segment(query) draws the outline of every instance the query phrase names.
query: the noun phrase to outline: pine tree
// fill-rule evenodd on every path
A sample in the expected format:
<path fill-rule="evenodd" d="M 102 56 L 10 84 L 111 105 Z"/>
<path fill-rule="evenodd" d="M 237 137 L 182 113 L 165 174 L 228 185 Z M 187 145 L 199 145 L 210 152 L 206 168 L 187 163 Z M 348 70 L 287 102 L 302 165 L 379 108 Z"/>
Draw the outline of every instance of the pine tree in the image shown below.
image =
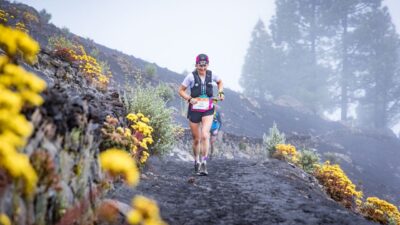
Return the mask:
<path fill-rule="evenodd" d="M 329 69 L 318 63 L 318 58 L 320 58 L 318 51 L 319 40 L 326 34 L 322 26 L 318 25 L 321 17 L 319 8 L 322 0 L 276 0 L 276 13 L 271 22 L 271 30 L 274 43 L 284 54 L 281 72 L 278 76 L 285 81 L 285 85 L 281 87 L 284 93 L 275 93 L 275 95 L 282 94 L 291 96 L 299 100 L 314 111 L 322 111 L 322 108 L 327 104 L 328 94 L 326 85 L 328 79 Z"/>
<path fill-rule="evenodd" d="M 337 43 L 334 54 L 339 56 L 338 59 L 338 85 L 340 88 L 340 96 L 341 120 L 345 122 L 348 118 L 348 110 L 349 104 L 354 102 L 353 96 L 356 87 L 352 85 L 357 83 L 356 75 L 357 71 L 357 65 L 354 61 L 353 53 L 357 50 L 358 45 L 352 45 L 351 37 L 354 31 L 359 25 L 361 19 L 370 8 L 380 4 L 381 0 L 326 0 L 321 2 L 322 20 L 324 26 L 329 28 L 329 30 L 336 30 L 336 39 Z"/>
<path fill-rule="evenodd" d="M 266 89 L 264 85 L 265 81 L 266 67 L 267 67 L 266 62 L 267 51 L 271 49 L 271 39 L 265 29 L 265 26 L 262 20 L 259 20 L 253 30 L 249 48 L 248 48 L 244 63 L 240 80 L 240 83 L 244 90 L 244 94 L 248 96 L 255 97 L 264 97 Z"/>
<path fill-rule="evenodd" d="M 360 67 L 364 69 L 359 72 L 359 78 L 360 88 L 364 94 L 359 101 L 358 116 L 358 120 L 361 125 L 382 128 L 389 126 L 389 122 L 393 121 L 400 111 L 399 109 L 398 96 L 396 93 L 400 87 L 399 79 L 397 71 L 399 60 L 398 54 L 399 44 L 399 38 L 392 22 L 387 8 L 375 5 L 364 17 L 359 27 L 355 30 L 353 39 L 357 44 L 356 58 Z"/>

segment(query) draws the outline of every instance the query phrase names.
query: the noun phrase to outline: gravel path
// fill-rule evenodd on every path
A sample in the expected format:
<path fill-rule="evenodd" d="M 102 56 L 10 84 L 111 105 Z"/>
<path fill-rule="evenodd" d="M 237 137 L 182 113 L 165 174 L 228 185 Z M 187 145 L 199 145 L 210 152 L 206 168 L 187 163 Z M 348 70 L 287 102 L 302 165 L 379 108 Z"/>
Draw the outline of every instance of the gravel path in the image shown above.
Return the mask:
<path fill-rule="evenodd" d="M 144 177 L 136 189 L 129 189 L 123 186 L 117 187 L 110 197 L 129 204 L 134 194 L 142 194 L 157 200 L 161 210 L 161 215 L 170 225 L 211 224 L 303 224 L 311 225 L 316 224 L 324 225 L 329 224 L 339 224 L 343 225 L 350 224 L 358 225 L 365 224 L 374 224 L 352 213 L 326 197 L 311 177 L 305 174 L 298 169 L 278 160 L 273 160 L 257 163 L 253 161 L 241 160 L 218 160 L 210 161 L 208 165 L 209 177 L 200 177 L 193 174 L 193 163 L 153 159 L 148 167 L 144 172 Z"/>

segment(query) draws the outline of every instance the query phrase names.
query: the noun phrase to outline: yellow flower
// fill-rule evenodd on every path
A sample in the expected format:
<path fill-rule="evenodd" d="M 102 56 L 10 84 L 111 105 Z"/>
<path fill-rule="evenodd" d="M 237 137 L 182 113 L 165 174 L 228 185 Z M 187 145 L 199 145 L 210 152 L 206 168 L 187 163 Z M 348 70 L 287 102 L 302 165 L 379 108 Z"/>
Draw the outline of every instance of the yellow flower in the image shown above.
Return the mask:
<path fill-rule="evenodd" d="M 6 27 L 0 24 L 0 45 L 2 45 L 6 46 L 6 53 L 12 56 L 13 56 L 17 53 L 17 49 L 21 50 L 25 59 L 29 59 L 35 56 L 39 51 L 40 47 L 38 43 L 31 38 L 30 39 L 29 35 L 21 31 Z M 23 29 L 24 25 L 21 23 L 19 23 L 19 26 Z"/>
<path fill-rule="evenodd" d="M 11 222 L 7 215 L 6 215 L 2 213 L 1 215 L 0 213 L 0 224 L 3 225 L 11 225 Z"/>
<path fill-rule="evenodd" d="M 144 216 L 145 217 L 158 217 L 159 213 L 159 210 L 157 205 L 154 201 L 143 196 L 141 196 L 139 195 L 135 197 L 132 204 L 133 205 L 135 209 L 139 210 Z"/>
<path fill-rule="evenodd" d="M 16 152 L 9 154 L 1 160 L 1 162 L 2 166 L 6 169 L 11 176 L 15 178 L 21 178 L 24 180 L 25 186 L 24 192 L 30 195 L 34 193 L 36 186 L 36 185 L 38 178 L 35 171 L 31 165 L 28 156 L 25 156 L 27 155 Z"/>
<path fill-rule="evenodd" d="M 134 114 L 130 113 L 126 116 L 127 119 L 133 122 L 136 122 L 138 120 L 138 116 Z"/>
<path fill-rule="evenodd" d="M 117 149 L 113 148 L 105 151 L 100 154 L 100 160 L 101 166 L 103 170 L 111 172 L 113 174 L 119 174 L 124 175 L 126 180 L 128 184 L 134 186 L 138 184 L 139 178 L 139 172 L 134 161 L 127 152 Z"/>
<path fill-rule="evenodd" d="M 143 165 L 145 163 L 150 155 L 147 151 L 143 151 L 142 154 L 142 158 L 141 156 L 140 161 Z"/>
<path fill-rule="evenodd" d="M 127 219 L 128 223 L 134 225 L 138 224 L 143 220 L 143 216 L 142 215 L 139 211 L 135 210 L 130 210 L 132 211 L 129 211 L 127 215 Z"/>
<path fill-rule="evenodd" d="M 124 133 L 124 129 L 121 127 L 117 127 L 116 131 L 120 134 L 123 134 Z"/>
<path fill-rule="evenodd" d="M 149 123 L 150 122 L 149 118 L 145 117 L 142 117 L 141 120 L 142 121 L 146 123 Z"/>
<path fill-rule="evenodd" d="M 132 148 L 132 153 L 134 154 L 138 153 L 137 152 L 138 147 L 135 145 L 133 145 Z"/>
<path fill-rule="evenodd" d="M 152 200 L 140 195 L 137 195 L 132 201 L 132 205 L 134 209 L 129 212 L 127 216 L 127 221 L 128 219 L 129 224 L 134 225 L 142 224 L 145 225 L 166 225 L 166 224 L 161 218 L 159 214 L 159 209 L 155 201 Z"/>
<path fill-rule="evenodd" d="M 128 128 L 124 128 L 125 131 L 124 134 L 125 137 L 129 137 L 132 136 L 132 133 L 130 129 Z"/>
<path fill-rule="evenodd" d="M 144 117 L 144 115 L 143 114 L 139 112 L 138 114 L 137 112 L 137 116 L 140 118 Z"/>
<path fill-rule="evenodd" d="M 151 137 L 147 137 L 142 140 L 142 141 L 148 144 L 152 144 L 154 142 L 152 138 Z"/>
<path fill-rule="evenodd" d="M 145 144 L 147 143 L 142 141 L 140 144 L 141 147 L 147 150 L 148 148 L 147 144 Z"/>

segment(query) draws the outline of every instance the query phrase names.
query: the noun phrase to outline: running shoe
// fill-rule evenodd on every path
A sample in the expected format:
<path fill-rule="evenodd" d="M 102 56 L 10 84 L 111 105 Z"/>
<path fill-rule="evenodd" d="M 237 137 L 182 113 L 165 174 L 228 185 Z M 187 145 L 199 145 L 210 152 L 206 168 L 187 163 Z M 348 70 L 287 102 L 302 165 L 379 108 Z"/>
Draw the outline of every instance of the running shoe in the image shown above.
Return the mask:
<path fill-rule="evenodd" d="M 206 168 L 206 164 L 204 161 L 202 164 L 201 162 L 199 173 L 201 175 L 207 176 L 208 175 L 207 166 Z"/>
<path fill-rule="evenodd" d="M 194 167 L 194 172 L 197 174 L 199 174 L 200 168 L 200 163 L 196 161 L 195 160 Z"/>

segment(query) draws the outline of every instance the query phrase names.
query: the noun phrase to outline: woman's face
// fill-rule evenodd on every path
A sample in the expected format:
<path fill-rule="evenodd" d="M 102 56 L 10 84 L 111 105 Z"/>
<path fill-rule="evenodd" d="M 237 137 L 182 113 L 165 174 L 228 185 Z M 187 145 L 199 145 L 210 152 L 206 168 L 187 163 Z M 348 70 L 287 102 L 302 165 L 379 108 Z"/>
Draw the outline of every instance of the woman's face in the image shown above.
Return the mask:
<path fill-rule="evenodd" d="M 208 68 L 208 64 L 204 63 L 198 63 L 200 64 L 196 64 L 196 66 L 197 70 L 201 73 L 206 72 L 207 68 Z"/>

